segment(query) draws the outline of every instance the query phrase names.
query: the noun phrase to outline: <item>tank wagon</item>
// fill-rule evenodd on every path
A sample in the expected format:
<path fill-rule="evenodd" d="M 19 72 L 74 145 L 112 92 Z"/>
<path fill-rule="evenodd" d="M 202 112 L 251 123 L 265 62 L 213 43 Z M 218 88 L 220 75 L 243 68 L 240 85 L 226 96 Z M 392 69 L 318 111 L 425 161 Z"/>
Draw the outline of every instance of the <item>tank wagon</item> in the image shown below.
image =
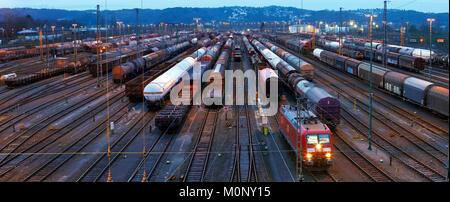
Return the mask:
<path fill-rule="evenodd" d="M 215 64 L 212 68 L 211 70 L 212 70 L 209 76 L 211 82 L 208 82 L 208 85 L 212 85 L 213 81 L 215 81 L 215 79 L 217 79 L 221 80 L 221 86 L 217 87 L 216 85 L 215 88 L 220 88 L 221 90 L 220 92 L 216 92 L 213 90 L 209 92 L 204 92 L 211 95 L 209 96 L 212 97 L 219 97 L 218 99 L 222 100 L 222 104 L 224 103 L 225 99 L 224 100 L 225 80 L 224 78 L 225 72 L 229 65 L 230 55 L 230 50 L 226 49 L 223 49 Z M 215 104 L 207 106 L 208 107 L 219 107 L 219 105 Z"/>
<path fill-rule="evenodd" d="M 295 93 L 307 99 L 311 104 L 317 116 L 326 124 L 334 127 L 340 123 L 340 104 L 339 100 L 330 95 L 322 89 L 314 86 L 314 84 L 310 82 L 297 72 L 298 71 L 285 62 L 279 57 L 269 50 L 263 45 L 255 39 L 253 39 L 252 43 L 270 65 L 273 68 L 279 71 L 281 80 L 283 80 L 285 85 Z"/>
<path fill-rule="evenodd" d="M 244 42 L 244 44 L 247 50 L 248 55 L 252 56 L 255 55 L 256 51 L 255 53 L 255 50 L 250 43 L 247 37 L 243 36 L 245 37 L 242 37 Z"/>
<path fill-rule="evenodd" d="M 231 50 L 233 45 L 233 39 L 230 37 L 226 42 L 223 48 L 223 49 L 227 49 Z"/>
<path fill-rule="evenodd" d="M 144 95 L 147 105 L 151 107 L 156 106 L 156 107 L 161 106 L 164 99 L 168 94 L 173 87 L 181 80 L 184 73 L 189 73 L 195 63 L 206 53 L 207 49 L 203 47 L 199 49 L 171 68 L 155 79 L 147 85 L 144 89 Z"/>
<path fill-rule="evenodd" d="M 278 76 L 274 70 L 270 68 L 267 67 L 267 68 L 260 69 L 258 72 L 259 75 L 258 78 L 259 87 L 258 92 L 265 92 L 266 97 L 270 96 L 270 86 L 275 85 L 279 86 L 278 87 L 278 88 L 282 85 L 278 85 L 278 80 L 279 80 Z M 277 91 L 280 92 L 280 90 Z"/>
<path fill-rule="evenodd" d="M 333 164 L 333 136 L 331 131 L 326 124 L 324 124 L 315 116 L 313 112 L 306 110 L 301 110 L 298 112 L 296 106 L 282 105 L 279 109 L 278 121 L 281 133 L 292 149 L 296 151 L 296 155 L 302 155 L 303 165 L 308 168 L 314 170 L 321 170 L 326 169 Z M 301 134 L 300 139 L 302 147 L 301 151 L 299 147 L 298 134 Z M 302 123 L 297 123 L 299 119 Z"/>
<path fill-rule="evenodd" d="M 293 55 L 269 42 L 269 40 L 265 39 L 261 39 L 261 42 L 273 52 L 275 53 L 284 60 L 291 65 L 301 72 L 301 75 L 306 79 L 310 81 L 314 80 L 314 67 L 310 64 Z"/>
<path fill-rule="evenodd" d="M 185 42 L 167 48 L 167 49 L 157 51 L 149 54 L 142 57 L 120 65 L 116 66 L 112 69 L 113 79 L 114 83 L 120 83 L 125 82 L 133 78 L 142 73 L 142 70 L 146 71 L 158 64 L 179 53 L 189 48 L 190 44 L 189 42 Z"/>

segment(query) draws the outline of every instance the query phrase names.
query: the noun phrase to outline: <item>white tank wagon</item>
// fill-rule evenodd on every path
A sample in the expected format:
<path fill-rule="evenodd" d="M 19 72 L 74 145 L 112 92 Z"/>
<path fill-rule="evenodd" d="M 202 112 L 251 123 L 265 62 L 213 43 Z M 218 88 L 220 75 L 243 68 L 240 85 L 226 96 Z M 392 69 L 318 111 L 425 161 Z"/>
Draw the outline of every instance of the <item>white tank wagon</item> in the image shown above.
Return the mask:
<path fill-rule="evenodd" d="M 281 75 L 281 77 L 285 80 L 287 80 L 290 74 L 295 73 L 298 71 L 274 53 L 267 48 L 261 43 L 255 39 L 254 40 L 253 38 L 252 43 L 261 54 L 263 56 L 273 69 L 277 69 Z"/>
<path fill-rule="evenodd" d="M 271 96 L 270 95 L 270 86 L 275 85 L 276 85 L 279 87 L 281 86 L 279 85 L 278 84 L 278 76 L 276 72 L 273 69 L 269 68 L 265 68 L 261 70 L 259 70 L 259 78 L 258 76 L 259 84 L 259 93 L 265 92 L 265 97 Z M 277 91 L 280 92 L 280 90 Z"/>
<path fill-rule="evenodd" d="M 164 100 L 165 96 L 167 96 L 172 88 L 179 82 L 180 82 L 184 73 L 189 73 L 195 63 L 206 53 L 207 49 L 203 47 L 199 49 L 183 60 L 152 81 L 145 87 L 143 92 L 146 102 L 148 106 L 161 106 Z"/>
<path fill-rule="evenodd" d="M 314 77 L 314 67 L 310 64 L 293 55 L 279 47 L 273 44 L 267 39 L 263 38 L 261 41 L 264 45 L 268 47 L 271 51 L 280 57 L 289 64 L 297 68 L 302 76 L 306 79 L 310 81 L 312 81 Z"/>

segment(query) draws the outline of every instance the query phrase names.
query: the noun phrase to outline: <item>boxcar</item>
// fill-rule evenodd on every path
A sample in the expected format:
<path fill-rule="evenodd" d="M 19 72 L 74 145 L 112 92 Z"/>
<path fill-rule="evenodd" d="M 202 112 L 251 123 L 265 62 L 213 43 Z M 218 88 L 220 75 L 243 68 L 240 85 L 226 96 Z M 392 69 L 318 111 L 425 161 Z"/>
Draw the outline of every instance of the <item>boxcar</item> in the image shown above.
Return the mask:
<path fill-rule="evenodd" d="M 390 71 L 386 73 L 384 77 L 384 89 L 388 90 L 388 91 L 398 95 L 401 96 L 403 96 L 403 84 L 405 80 L 406 79 L 410 77 L 410 76 L 400 73 L 392 71 Z"/>
<path fill-rule="evenodd" d="M 334 67 L 335 66 L 335 62 L 336 58 L 338 55 L 338 54 L 327 51 L 323 51 L 320 53 L 320 57 L 322 60 L 323 61 L 329 65 Z"/>
<path fill-rule="evenodd" d="M 383 79 L 384 75 L 388 70 L 384 68 L 374 65 L 372 65 L 372 84 L 376 87 L 382 88 L 383 86 Z M 364 80 L 369 82 L 370 80 L 370 64 L 368 63 L 362 62 L 358 67 L 358 77 Z"/>
<path fill-rule="evenodd" d="M 358 76 L 358 67 L 362 62 L 358 60 L 351 58 L 347 58 L 347 60 L 345 62 L 345 72 L 346 72 L 353 75 Z"/>
<path fill-rule="evenodd" d="M 340 55 L 338 55 L 335 60 L 335 68 L 336 68 L 341 71 L 345 71 L 345 62 L 349 57 L 344 56 Z"/>
<path fill-rule="evenodd" d="M 433 86 L 434 84 L 430 82 L 413 77 L 408 77 L 410 78 L 405 79 L 403 89 L 403 97 L 413 102 L 422 105 L 426 104 L 425 103 L 425 98 L 427 90 Z"/>
<path fill-rule="evenodd" d="M 386 56 L 387 58 L 386 60 L 387 64 L 395 66 L 398 66 L 399 64 L 399 58 L 400 54 L 392 52 L 388 52 Z"/>
<path fill-rule="evenodd" d="M 310 102 L 312 102 L 315 106 L 316 115 L 323 121 L 325 122 L 331 126 L 335 126 L 339 124 L 340 122 L 340 101 L 329 94 L 321 88 L 315 87 L 310 87 L 306 92 L 306 96 Z"/>
<path fill-rule="evenodd" d="M 425 61 L 424 59 L 412 56 L 404 55 L 400 55 L 399 58 L 399 66 L 407 69 L 413 71 L 419 71 L 424 70 L 425 66 Z"/>
<path fill-rule="evenodd" d="M 427 108 L 439 113 L 448 117 L 449 115 L 449 89 L 444 88 L 439 86 L 432 86 L 427 92 L 426 99 L 426 103 L 425 105 Z"/>

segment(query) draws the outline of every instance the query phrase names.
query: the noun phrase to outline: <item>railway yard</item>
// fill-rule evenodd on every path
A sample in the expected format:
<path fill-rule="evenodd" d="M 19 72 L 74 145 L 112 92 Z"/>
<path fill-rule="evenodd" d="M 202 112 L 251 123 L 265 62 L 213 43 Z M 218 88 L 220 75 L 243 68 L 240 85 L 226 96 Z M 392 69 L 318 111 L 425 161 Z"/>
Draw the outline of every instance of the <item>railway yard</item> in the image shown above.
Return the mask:
<path fill-rule="evenodd" d="M 271 33 L 252 31 L 190 32 L 131 34 L 121 37 L 102 38 L 102 42 L 87 39 L 77 48 L 64 43 L 52 46 L 40 54 L 36 50 L 0 58 L 0 182 L 273 182 L 298 182 L 299 171 L 304 182 L 443 182 L 448 180 L 449 131 L 448 116 L 449 89 L 448 55 L 447 64 L 433 63 L 430 71 L 428 59 L 402 52 L 402 47 L 390 46 L 384 55 L 382 45 L 372 48 L 369 42 L 347 38 L 341 45 L 337 36 L 323 36 L 304 33 Z M 227 72 L 253 72 L 257 78 L 249 78 L 243 83 L 226 83 Z M 214 105 L 207 104 L 204 98 L 210 95 L 216 97 Z M 188 105 L 172 103 L 172 96 L 177 96 Z M 262 100 L 268 99 L 275 93 L 275 103 L 263 104 Z M 222 82 L 213 92 L 204 92 L 218 81 Z M 265 116 L 271 106 L 276 108 L 275 114 Z M 198 101 L 199 92 L 203 93 L 200 104 L 193 104 Z M 257 83 L 254 93 L 251 87 L 252 82 Z M 258 97 L 253 101 L 251 95 L 256 92 Z M 179 94 L 173 93 L 176 88 L 182 89 Z M 276 83 L 277 88 L 268 88 Z M 387 65 L 383 65 L 385 54 Z"/>

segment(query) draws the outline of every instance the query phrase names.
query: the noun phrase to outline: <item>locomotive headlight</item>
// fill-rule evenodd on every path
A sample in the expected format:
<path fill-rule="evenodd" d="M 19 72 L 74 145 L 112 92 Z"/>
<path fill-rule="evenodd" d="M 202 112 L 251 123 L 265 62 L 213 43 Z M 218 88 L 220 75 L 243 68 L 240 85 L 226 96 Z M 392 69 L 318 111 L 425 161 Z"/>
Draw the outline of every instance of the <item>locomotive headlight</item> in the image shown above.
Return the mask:
<path fill-rule="evenodd" d="M 308 153 L 307 152 L 306 157 L 307 159 L 311 159 L 312 158 L 312 154 Z"/>
<path fill-rule="evenodd" d="M 317 150 L 320 150 L 322 148 L 321 144 L 316 144 L 316 146 L 315 146 Z"/>
<path fill-rule="evenodd" d="M 331 153 L 327 153 L 325 154 L 326 158 L 331 158 Z"/>

